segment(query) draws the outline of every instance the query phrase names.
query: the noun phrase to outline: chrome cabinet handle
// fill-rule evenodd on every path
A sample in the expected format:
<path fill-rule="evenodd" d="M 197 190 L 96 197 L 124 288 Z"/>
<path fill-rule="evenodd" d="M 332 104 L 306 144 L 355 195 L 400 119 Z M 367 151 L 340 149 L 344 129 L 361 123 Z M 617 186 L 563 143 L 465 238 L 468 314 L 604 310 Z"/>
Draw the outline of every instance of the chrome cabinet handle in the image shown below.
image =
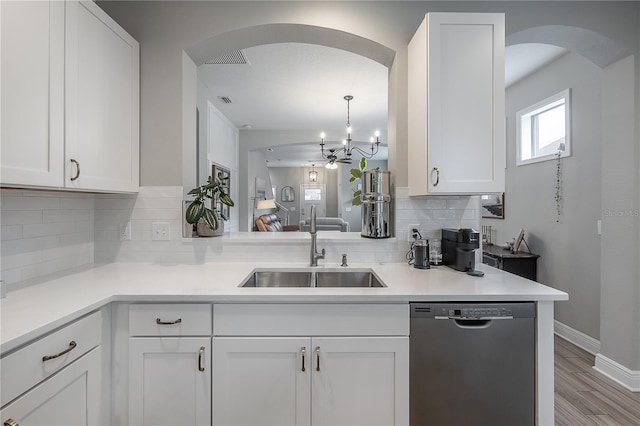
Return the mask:
<path fill-rule="evenodd" d="M 202 372 L 203 371 L 205 371 L 205 369 L 203 365 L 202 364 L 203 356 L 205 349 L 204 345 L 203 347 L 202 345 L 199 350 L 198 359 L 198 370 Z"/>
<path fill-rule="evenodd" d="M 156 324 L 161 325 L 171 325 L 180 324 L 182 321 L 182 319 L 180 318 L 174 321 L 163 321 L 159 318 L 156 318 Z"/>
<path fill-rule="evenodd" d="M 440 173 L 438 168 L 436 167 L 434 167 L 432 171 L 432 174 L 434 170 L 436 173 L 436 180 L 434 184 L 433 185 L 434 187 L 439 185 L 439 173 Z"/>
<path fill-rule="evenodd" d="M 3 426 L 19 426 L 19 424 L 15 421 L 12 419 L 6 419 L 8 420 L 4 421 Z"/>
<path fill-rule="evenodd" d="M 316 371 L 320 371 L 320 346 L 318 346 L 315 348 L 316 356 Z"/>
<path fill-rule="evenodd" d="M 80 174 L 80 166 L 78 161 L 74 159 L 70 159 L 70 161 L 76 165 L 76 172 L 75 176 L 71 177 L 70 180 L 73 181 L 77 180 L 79 178 Z"/>
<path fill-rule="evenodd" d="M 76 348 L 77 344 L 74 340 L 69 343 L 69 348 L 68 348 L 57 354 L 53 355 L 49 355 L 43 356 L 42 361 L 44 362 L 53 359 L 57 358 L 68 353 L 74 349 Z"/>
<path fill-rule="evenodd" d="M 305 361 L 306 347 L 303 346 L 301 349 L 301 358 L 302 360 L 301 371 L 304 372 L 306 371 L 305 366 Z"/>

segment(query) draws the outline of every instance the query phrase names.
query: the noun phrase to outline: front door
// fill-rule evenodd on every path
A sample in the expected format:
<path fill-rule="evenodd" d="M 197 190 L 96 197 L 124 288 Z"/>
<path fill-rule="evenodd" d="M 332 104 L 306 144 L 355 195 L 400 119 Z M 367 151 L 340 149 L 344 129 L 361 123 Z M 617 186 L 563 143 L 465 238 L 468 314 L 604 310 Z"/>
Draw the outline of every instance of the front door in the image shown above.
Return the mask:
<path fill-rule="evenodd" d="M 305 220 L 310 217 L 311 206 L 316 204 L 316 213 L 317 217 L 326 217 L 326 184 L 300 184 L 300 220 Z"/>

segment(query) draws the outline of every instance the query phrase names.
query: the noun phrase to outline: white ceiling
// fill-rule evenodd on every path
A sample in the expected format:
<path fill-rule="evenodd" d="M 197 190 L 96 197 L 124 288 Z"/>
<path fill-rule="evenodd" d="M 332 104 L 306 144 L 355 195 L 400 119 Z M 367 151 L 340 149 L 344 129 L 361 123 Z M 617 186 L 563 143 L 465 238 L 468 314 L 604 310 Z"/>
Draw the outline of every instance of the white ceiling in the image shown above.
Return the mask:
<path fill-rule="evenodd" d="M 337 146 L 343 137 L 346 120 L 346 106 L 345 95 L 353 95 L 355 99 L 351 103 L 351 119 L 354 140 L 367 141 L 373 129 L 381 129 L 381 140 L 386 143 L 388 80 L 388 68 L 367 58 L 334 48 L 302 43 L 281 43 L 252 47 L 242 51 L 250 64 L 242 65 L 203 65 L 199 67 L 199 77 L 215 97 L 226 96 L 232 100 L 232 104 L 226 104 L 216 98 L 215 105 L 233 124 L 240 128 L 279 130 L 317 130 L 318 136 L 322 130 L 327 133 L 328 147 Z M 564 54 L 566 50 L 558 47 L 544 44 L 522 44 L 507 47 L 505 75 L 506 88 Z M 300 166 L 311 162 L 320 163 L 319 144 L 308 144 L 273 147 L 272 151 L 262 151 L 270 167 L 285 166 Z M 381 161 L 387 158 L 386 146 L 374 158 Z M 364 143 L 363 148 L 368 149 L 369 145 Z"/>

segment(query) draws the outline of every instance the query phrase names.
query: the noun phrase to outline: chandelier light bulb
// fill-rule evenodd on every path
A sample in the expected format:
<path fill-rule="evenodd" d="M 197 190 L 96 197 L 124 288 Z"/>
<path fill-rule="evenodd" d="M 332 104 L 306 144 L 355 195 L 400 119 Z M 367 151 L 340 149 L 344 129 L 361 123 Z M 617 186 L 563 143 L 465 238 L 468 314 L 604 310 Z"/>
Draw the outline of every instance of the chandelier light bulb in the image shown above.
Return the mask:
<path fill-rule="evenodd" d="M 347 145 L 347 140 L 345 139 L 343 139 L 342 143 L 343 145 Z"/>
<path fill-rule="evenodd" d="M 347 128 L 347 133 L 350 134 L 352 133 L 352 128 L 353 127 L 349 126 Z"/>
<path fill-rule="evenodd" d="M 375 141 L 374 137 L 370 137 L 370 143 L 373 143 L 371 144 L 375 143 Z"/>
<path fill-rule="evenodd" d="M 326 136 L 325 133 L 326 132 L 322 132 L 321 131 L 320 138 L 324 140 Z"/>
<path fill-rule="evenodd" d="M 376 138 L 380 136 L 380 134 L 379 130 L 376 130 L 374 134 Z"/>

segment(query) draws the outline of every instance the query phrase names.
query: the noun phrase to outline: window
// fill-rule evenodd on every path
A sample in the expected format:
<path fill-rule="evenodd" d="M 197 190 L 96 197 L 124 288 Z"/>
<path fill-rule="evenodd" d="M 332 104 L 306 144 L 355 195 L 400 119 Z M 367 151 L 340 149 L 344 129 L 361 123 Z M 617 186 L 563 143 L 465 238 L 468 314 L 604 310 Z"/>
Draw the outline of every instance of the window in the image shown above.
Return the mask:
<path fill-rule="evenodd" d="M 516 114 L 517 150 L 517 166 L 556 158 L 557 152 L 561 150 L 561 157 L 571 156 L 570 119 L 570 88 L 559 93 L 521 111 Z"/>

